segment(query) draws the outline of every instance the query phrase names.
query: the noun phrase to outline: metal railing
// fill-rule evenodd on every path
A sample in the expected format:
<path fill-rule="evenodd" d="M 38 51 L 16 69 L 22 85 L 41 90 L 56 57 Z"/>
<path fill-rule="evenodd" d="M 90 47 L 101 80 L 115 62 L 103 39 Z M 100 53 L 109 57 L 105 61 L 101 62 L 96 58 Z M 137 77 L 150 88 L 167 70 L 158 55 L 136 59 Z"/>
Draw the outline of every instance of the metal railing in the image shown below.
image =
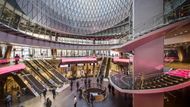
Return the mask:
<path fill-rule="evenodd" d="M 30 37 L 30 36 L 33 37 L 46 40 L 53 41 L 61 43 L 72 44 L 91 45 L 109 46 L 110 45 L 117 45 L 117 43 L 109 42 L 101 43 L 97 44 L 93 44 L 93 40 L 86 40 L 86 37 L 79 37 L 82 39 L 77 39 L 76 36 L 78 35 L 72 35 L 66 34 L 60 33 L 62 32 L 52 30 L 52 28 L 48 28 L 48 26 L 42 25 L 36 22 L 32 19 L 20 11 L 15 8 L 17 7 L 12 7 L 7 1 L 9 0 L 4 0 L 4 3 L 0 3 L 0 23 L 8 27 L 9 28 L 14 30 L 19 33 L 23 33 Z M 10 30 L 5 31 L 6 29 L 1 30 L 6 32 Z M 40 21 L 43 21 L 43 19 L 40 19 Z M 37 17 L 36 15 L 35 17 Z"/>
<path fill-rule="evenodd" d="M 124 89 L 133 90 L 151 89 L 158 88 L 162 88 L 167 87 L 178 84 L 188 81 L 189 81 L 189 79 L 180 77 L 173 76 L 166 74 L 163 72 L 157 72 L 159 73 L 147 74 L 141 74 L 133 76 L 131 75 L 126 75 L 122 73 L 114 73 L 110 75 L 110 81 L 120 88 Z"/>
<path fill-rule="evenodd" d="M 187 5 L 182 5 L 171 11 L 165 14 L 164 13 L 160 13 L 151 18 L 145 22 L 145 23 L 134 26 L 133 33 L 134 34 L 128 35 L 127 35 L 124 37 L 120 39 L 120 44 L 123 44 L 127 42 L 135 39 L 143 35 L 144 34 L 160 28 L 162 27 L 178 21 L 189 18 L 190 12 L 190 4 L 185 4 Z"/>

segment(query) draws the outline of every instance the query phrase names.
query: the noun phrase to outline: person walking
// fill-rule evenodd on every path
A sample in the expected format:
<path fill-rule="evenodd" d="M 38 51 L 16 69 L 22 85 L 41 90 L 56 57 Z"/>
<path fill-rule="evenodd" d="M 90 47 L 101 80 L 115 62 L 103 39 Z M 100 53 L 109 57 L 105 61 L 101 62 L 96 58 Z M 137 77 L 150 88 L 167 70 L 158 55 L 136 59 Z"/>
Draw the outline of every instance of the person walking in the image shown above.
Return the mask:
<path fill-rule="evenodd" d="M 76 82 L 77 90 L 78 92 L 79 86 L 79 81 Z"/>
<path fill-rule="evenodd" d="M 104 83 L 103 82 L 103 80 L 104 76 L 102 74 L 100 77 L 100 84 Z"/>
<path fill-rule="evenodd" d="M 97 84 L 99 84 L 99 78 L 96 79 Z"/>
<path fill-rule="evenodd" d="M 44 88 L 43 91 L 43 95 L 45 99 L 46 97 L 47 91 L 48 90 Z"/>
<path fill-rule="evenodd" d="M 53 99 L 55 99 L 56 95 L 56 89 L 54 87 L 52 90 Z"/>
<path fill-rule="evenodd" d="M 91 87 L 91 79 L 88 79 L 88 87 Z"/>
<path fill-rule="evenodd" d="M 72 91 L 73 84 L 73 80 L 71 80 L 70 85 L 70 90 Z"/>
<path fill-rule="evenodd" d="M 92 106 L 93 107 L 94 97 L 91 93 L 90 95 L 90 102 Z"/>
<path fill-rule="evenodd" d="M 20 56 L 17 54 L 16 53 L 15 60 L 15 65 L 19 63 Z"/>
<path fill-rule="evenodd" d="M 115 96 L 115 90 L 113 86 L 112 87 L 112 95 Z"/>
<path fill-rule="evenodd" d="M 78 97 L 74 96 L 74 107 L 78 106 L 77 105 L 77 98 Z"/>
<path fill-rule="evenodd" d="M 88 91 L 87 96 L 87 102 L 90 103 L 90 93 Z"/>
<path fill-rule="evenodd" d="M 20 99 L 21 95 L 21 94 L 18 90 L 17 95 L 16 93 L 18 103 L 22 102 L 21 101 Z"/>
<path fill-rule="evenodd" d="M 85 88 L 87 87 L 87 79 L 84 80 Z"/>
<path fill-rule="evenodd" d="M 111 86 L 109 82 L 108 86 L 109 94 L 111 91 Z"/>
<path fill-rule="evenodd" d="M 46 103 L 46 107 L 51 107 L 52 103 L 52 101 L 48 98 L 47 97 Z"/>
<path fill-rule="evenodd" d="M 11 107 L 12 105 L 12 96 L 9 94 L 8 94 L 5 99 L 6 107 Z"/>

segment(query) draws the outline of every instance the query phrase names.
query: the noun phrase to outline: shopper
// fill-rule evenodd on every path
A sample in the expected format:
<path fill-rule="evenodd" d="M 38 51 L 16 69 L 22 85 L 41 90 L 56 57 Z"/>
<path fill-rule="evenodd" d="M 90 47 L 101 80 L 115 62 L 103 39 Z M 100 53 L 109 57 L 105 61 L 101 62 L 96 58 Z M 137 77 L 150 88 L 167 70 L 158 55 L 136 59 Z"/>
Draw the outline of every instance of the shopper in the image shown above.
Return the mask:
<path fill-rule="evenodd" d="M 86 89 L 87 86 L 87 81 L 86 77 L 84 81 L 85 87 Z"/>
<path fill-rule="evenodd" d="M 74 107 L 78 106 L 77 105 L 77 98 L 78 97 L 74 96 Z"/>
<path fill-rule="evenodd" d="M 93 107 L 93 104 L 94 100 L 95 100 L 93 95 L 91 93 L 90 96 L 90 102 L 92 106 Z"/>
<path fill-rule="evenodd" d="M 22 102 L 21 101 L 20 99 L 21 95 L 21 94 L 18 90 L 17 95 L 16 93 L 18 103 Z"/>
<path fill-rule="evenodd" d="M 6 107 L 11 107 L 12 105 L 12 96 L 9 94 L 8 94 L 5 99 L 5 101 Z"/>
<path fill-rule="evenodd" d="M 55 99 L 56 95 L 56 89 L 54 87 L 52 90 L 53 99 Z"/>
<path fill-rule="evenodd" d="M 88 87 L 91 87 L 91 79 L 88 79 Z"/>
<path fill-rule="evenodd" d="M 73 85 L 73 81 L 71 79 L 70 85 L 70 89 L 72 92 Z"/>
<path fill-rule="evenodd" d="M 109 94 L 111 92 L 111 88 L 112 88 L 109 82 L 108 86 Z"/>
<path fill-rule="evenodd" d="M 77 90 L 78 91 L 80 84 L 79 86 L 79 81 L 76 82 Z"/>
<path fill-rule="evenodd" d="M 51 107 L 52 103 L 52 101 L 48 98 L 47 97 L 46 103 L 46 107 Z"/>
<path fill-rule="evenodd" d="M 43 91 L 43 95 L 45 99 L 46 97 L 47 91 L 48 90 L 44 88 Z"/>
<path fill-rule="evenodd" d="M 90 103 L 90 93 L 88 91 L 87 96 L 87 102 Z"/>
<path fill-rule="evenodd" d="M 20 56 L 17 54 L 16 53 L 15 60 L 15 64 L 18 64 L 19 62 Z"/>
<path fill-rule="evenodd" d="M 115 90 L 113 86 L 112 87 L 112 95 L 115 96 Z"/>
<path fill-rule="evenodd" d="M 97 84 L 99 84 L 99 78 L 97 78 L 96 82 L 97 80 Z"/>

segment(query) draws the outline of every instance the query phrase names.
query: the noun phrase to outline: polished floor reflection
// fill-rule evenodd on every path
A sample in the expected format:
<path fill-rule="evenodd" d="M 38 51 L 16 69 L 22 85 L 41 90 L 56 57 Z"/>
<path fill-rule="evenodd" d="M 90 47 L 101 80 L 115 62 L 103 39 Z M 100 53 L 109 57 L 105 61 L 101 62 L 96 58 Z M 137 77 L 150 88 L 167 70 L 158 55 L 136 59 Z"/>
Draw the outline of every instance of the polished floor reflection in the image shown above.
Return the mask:
<path fill-rule="evenodd" d="M 67 88 L 63 91 L 59 93 L 58 94 L 55 99 L 54 101 L 53 98 L 53 97 L 51 92 L 48 92 L 47 97 L 49 97 L 52 101 L 52 107 L 73 107 L 74 105 L 74 96 L 77 95 L 78 99 L 77 103 L 77 107 L 90 107 L 92 106 L 85 101 L 86 100 L 80 99 L 79 100 L 78 94 L 76 90 L 75 83 L 74 86 L 74 90 L 72 91 L 71 92 L 70 87 Z M 129 95 L 122 94 L 115 90 L 115 95 L 113 96 L 110 92 L 110 95 L 108 91 L 108 97 L 102 102 L 94 103 L 93 107 L 131 107 L 131 97 L 129 97 Z M 29 107 L 43 107 L 45 106 L 44 101 L 45 103 L 45 100 L 42 95 L 42 97 L 36 97 L 29 100 L 23 102 L 19 104 L 14 104 L 14 106 L 12 107 L 22 107 L 20 106 Z M 107 87 L 107 83 L 105 80 L 103 84 L 106 88 Z M 80 84 L 84 83 L 82 82 L 82 80 Z M 94 79 L 93 81 L 95 81 Z"/>

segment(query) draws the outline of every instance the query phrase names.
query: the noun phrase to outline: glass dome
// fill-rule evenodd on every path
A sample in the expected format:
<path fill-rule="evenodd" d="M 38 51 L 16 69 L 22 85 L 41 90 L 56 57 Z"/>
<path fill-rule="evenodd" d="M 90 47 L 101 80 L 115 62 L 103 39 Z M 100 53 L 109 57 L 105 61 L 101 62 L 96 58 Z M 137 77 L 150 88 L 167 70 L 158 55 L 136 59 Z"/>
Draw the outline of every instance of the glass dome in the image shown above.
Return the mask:
<path fill-rule="evenodd" d="M 83 35 L 95 33 L 112 27 L 120 22 L 126 18 L 127 18 L 130 3 L 128 2 L 131 0 L 16 0 L 23 12 L 33 20 L 39 23 L 58 30 L 62 31 L 66 33 L 73 34 Z M 40 17 L 41 19 L 38 18 Z"/>

